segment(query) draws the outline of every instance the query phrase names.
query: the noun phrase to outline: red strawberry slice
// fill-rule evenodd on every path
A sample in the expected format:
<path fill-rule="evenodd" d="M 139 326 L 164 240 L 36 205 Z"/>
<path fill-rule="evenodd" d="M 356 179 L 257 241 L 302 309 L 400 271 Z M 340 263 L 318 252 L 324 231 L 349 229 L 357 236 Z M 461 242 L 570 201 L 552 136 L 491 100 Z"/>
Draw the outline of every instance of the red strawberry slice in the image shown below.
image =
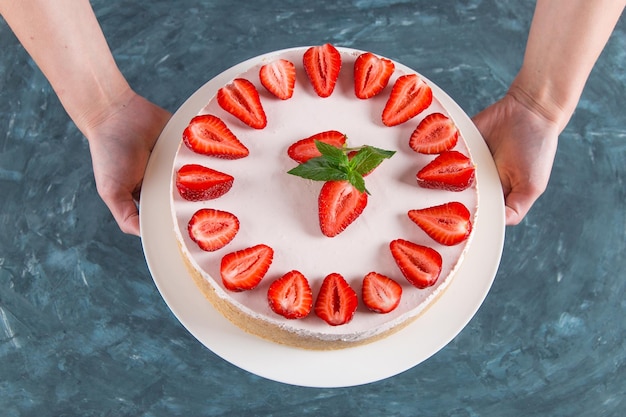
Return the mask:
<path fill-rule="evenodd" d="M 345 324 L 351 321 L 358 306 L 358 300 L 356 292 L 350 286 L 346 280 L 339 273 L 331 273 L 325 278 L 323 282 L 316 300 L 314 308 L 315 314 L 330 325 L 335 326 Z"/>
<path fill-rule="evenodd" d="M 188 232 L 191 239 L 203 250 L 212 252 L 222 248 L 232 241 L 239 229 L 239 221 L 236 216 L 231 213 L 214 209 L 204 208 L 195 212 L 188 224 Z"/>
<path fill-rule="evenodd" d="M 438 252 L 431 248 L 401 239 L 396 239 L 390 243 L 390 249 L 393 257 L 402 273 L 411 284 L 418 288 L 426 288 L 435 284 L 441 272 L 442 266 L 442 257 Z"/>
<path fill-rule="evenodd" d="M 325 98 L 331 95 L 335 87 L 341 69 L 342 61 L 339 51 L 331 44 L 328 43 L 320 46 L 313 46 L 306 50 L 303 56 L 303 63 L 305 71 L 314 89 L 319 97 Z"/>
<path fill-rule="evenodd" d="M 355 95 L 361 99 L 366 99 L 374 96 L 380 93 L 387 85 L 394 71 L 395 67 L 394 63 L 388 59 L 384 58 L 380 58 L 369 52 L 360 55 L 356 60 L 354 66 Z"/>
<path fill-rule="evenodd" d="M 244 123 L 249 126 L 256 129 L 262 129 L 266 127 L 267 123 L 266 115 L 262 106 L 259 94 L 255 86 L 248 79 L 237 78 L 217 91 L 217 99 L 218 103 L 223 109 L 239 119 Z"/>
<path fill-rule="evenodd" d="M 441 113 L 432 113 L 423 119 L 412 134 L 409 141 L 409 145 L 414 151 L 425 154 L 438 154 L 444 151 L 450 150 L 457 144 L 459 132 L 453 121 L 445 115 Z"/>
<path fill-rule="evenodd" d="M 314 141 L 320 141 L 340 148 L 346 143 L 346 135 L 336 130 L 332 130 L 319 133 L 304 139 L 302 139 L 294 143 L 289 147 L 287 152 L 290 158 L 300 163 L 304 163 L 310 159 L 316 157 L 320 157 L 321 155 L 316 146 Z"/>
<path fill-rule="evenodd" d="M 245 157 L 249 155 L 249 151 L 228 128 L 224 122 L 216 116 L 207 114 L 194 117 L 186 128 L 183 133 L 183 141 L 188 148 L 199 154 L 213 156 L 225 159 L 236 159 Z"/>
<path fill-rule="evenodd" d="M 283 59 L 278 59 L 262 66 L 260 69 L 259 74 L 261 84 L 271 93 L 282 100 L 286 100 L 292 97 L 294 91 L 296 79 L 296 72 L 295 65 L 290 61 Z"/>
<path fill-rule="evenodd" d="M 394 126 L 405 122 L 414 117 L 430 106 L 432 102 L 432 91 L 422 78 L 415 74 L 408 74 L 400 77 L 396 80 L 382 114 L 382 121 L 387 126 Z"/>
<path fill-rule="evenodd" d="M 392 279 L 376 272 L 370 272 L 363 278 L 362 293 L 362 299 L 365 305 L 371 310 L 375 312 L 384 314 L 393 311 L 399 305 L 402 293 L 402 289 L 401 285 Z"/>
<path fill-rule="evenodd" d="M 439 243 L 449 246 L 455 245 L 462 242 L 468 238 L 472 229 L 472 224 L 470 218 L 471 214 L 464 204 L 455 201 L 440 205 L 422 209 L 410 210 L 408 213 L 409 218 L 428 234 L 433 239 Z"/>
<path fill-rule="evenodd" d="M 367 204 L 368 197 L 367 193 L 359 191 L 347 181 L 326 181 L 321 189 L 318 201 L 319 217 L 319 221 L 321 230 L 324 235 L 329 237 L 333 237 L 339 234 L 360 216 Z"/>
<path fill-rule="evenodd" d="M 234 179 L 231 175 L 197 164 L 188 164 L 181 167 L 176 173 L 175 183 L 178 191 L 182 198 L 189 201 L 200 201 L 218 198 L 223 195 L 231 189 Z"/>
<path fill-rule="evenodd" d="M 417 181 L 420 186 L 424 188 L 439 189 L 451 191 L 462 191 L 468 188 L 474 183 L 475 173 L 475 167 L 470 158 L 457 151 L 444 151 L 417 173 Z"/>
<path fill-rule="evenodd" d="M 227 290 L 236 292 L 250 290 L 256 287 L 261 281 L 266 274 L 273 260 L 273 256 L 274 252 L 272 248 L 264 244 L 260 244 L 245 249 L 229 253 L 223 257 L 221 261 L 220 272 L 223 284 Z"/>
<path fill-rule="evenodd" d="M 309 314 L 312 308 L 313 300 L 312 291 L 306 277 L 298 271 L 293 270 L 289 272 L 282 277 L 274 281 L 270 286 L 268 290 L 268 301 L 271 309 L 278 314 L 288 319 L 297 319 L 305 317 Z"/>

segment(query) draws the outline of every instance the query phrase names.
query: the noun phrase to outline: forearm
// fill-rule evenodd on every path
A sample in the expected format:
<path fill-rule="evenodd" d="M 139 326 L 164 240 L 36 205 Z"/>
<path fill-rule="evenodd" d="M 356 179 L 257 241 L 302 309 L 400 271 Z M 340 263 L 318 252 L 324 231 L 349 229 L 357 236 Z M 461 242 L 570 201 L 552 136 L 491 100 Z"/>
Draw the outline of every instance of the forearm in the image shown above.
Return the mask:
<path fill-rule="evenodd" d="M 91 127 L 101 122 L 114 107 L 123 106 L 132 92 L 114 61 L 112 55 L 88 0 L 0 0 L 0 12 L 25 48 L 48 79 L 69 115 L 83 133 L 87 135 Z"/>
<path fill-rule="evenodd" d="M 588 77 L 597 59 L 609 38 L 626 4 L 626 0 L 538 0 L 530 31 L 522 68 L 512 85 L 510 92 L 519 100 L 541 112 L 544 117 L 557 124 L 560 132 L 569 120 L 579 100 Z"/>

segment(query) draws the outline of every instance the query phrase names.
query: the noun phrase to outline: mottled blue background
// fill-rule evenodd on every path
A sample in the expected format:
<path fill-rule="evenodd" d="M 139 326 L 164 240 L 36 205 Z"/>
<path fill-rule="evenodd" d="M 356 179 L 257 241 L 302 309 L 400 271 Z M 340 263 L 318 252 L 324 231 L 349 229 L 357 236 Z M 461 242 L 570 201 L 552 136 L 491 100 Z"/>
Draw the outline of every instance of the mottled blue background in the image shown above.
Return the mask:
<path fill-rule="evenodd" d="M 295 387 L 264 380 L 230 365 L 202 346 L 175 320 L 155 288 L 145 263 L 139 238 L 122 235 L 95 191 L 87 143 L 64 112 L 50 86 L 0 19 L 0 413 L 4 416 L 343 416 L 623 416 L 626 409 L 625 284 L 626 260 L 626 23 L 623 18 L 595 68 L 573 119 L 562 135 L 549 188 L 520 226 L 508 228 L 502 262 L 492 290 L 474 319 L 450 344 L 426 362 L 398 376 L 377 383 L 345 389 L 316 389 Z M 365 0 L 343 1 L 173 1 L 93 0 L 93 4 L 120 67 L 134 89 L 173 112 L 199 86 L 235 63 L 271 50 L 326 42 L 373 51 L 413 67 L 442 87 L 471 115 L 501 97 L 520 66 L 534 2 L 517 0 L 401 1 Z"/>

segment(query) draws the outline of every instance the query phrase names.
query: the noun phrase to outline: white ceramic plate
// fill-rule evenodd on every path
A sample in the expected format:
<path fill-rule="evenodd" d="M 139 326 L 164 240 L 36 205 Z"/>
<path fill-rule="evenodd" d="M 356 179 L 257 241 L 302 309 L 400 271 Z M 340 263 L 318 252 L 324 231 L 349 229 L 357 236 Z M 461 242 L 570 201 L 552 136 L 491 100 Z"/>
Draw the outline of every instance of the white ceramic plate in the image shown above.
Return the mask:
<path fill-rule="evenodd" d="M 173 233 L 174 227 L 170 212 L 170 187 L 172 164 L 181 139 L 181 134 L 189 121 L 219 89 L 237 75 L 278 51 L 250 59 L 229 69 L 208 82 L 192 95 L 176 112 L 161 134 L 150 159 L 142 187 L 140 214 L 143 246 L 148 266 L 158 289 L 172 312 L 191 334 L 213 352 L 236 366 L 263 377 L 288 384 L 316 387 L 340 387 L 364 384 L 387 378 L 414 367 L 440 350 L 462 330 L 479 308 L 491 286 L 499 264 L 504 241 L 504 207 L 500 182 L 490 153 L 480 134 L 464 111 L 443 91 L 427 79 L 434 94 L 453 117 L 468 145 L 477 168 L 476 175 L 479 186 L 479 214 L 474 226 L 474 236 L 465 259 L 452 282 L 441 298 L 409 326 L 385 339 L 363 346 L 333 351 L 309 351 L 276 344 L 245 333 L 217 312 L 198 290 L 185 268 Z M 373 359 L 379 354 L 385 359 L 379 363 Z M 413 71 L 399 64 L 395 64 L 400 68 Z M 341 51 L 352 51 L 341 47 Z"/>

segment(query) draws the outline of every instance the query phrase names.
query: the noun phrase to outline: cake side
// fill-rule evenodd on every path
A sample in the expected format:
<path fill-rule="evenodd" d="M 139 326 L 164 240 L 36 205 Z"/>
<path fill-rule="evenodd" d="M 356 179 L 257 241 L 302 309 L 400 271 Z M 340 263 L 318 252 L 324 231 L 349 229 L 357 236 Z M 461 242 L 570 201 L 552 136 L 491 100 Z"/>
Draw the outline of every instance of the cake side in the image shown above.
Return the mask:
<path fill-rule="evenodd" d="M 189 259 L 181 249 L 180 253 L 189 274 L 200 291 L 216 310 L 237 327 L 248 333 L 271 342 L 308 350 L 330 350 L 347 348 L 375 342 L 385 338 L 403 329 L 412 323 L 441 297 L 447 287 L 441 288 L 428 303 L 422 303 L 421 308 L 416 310 L 409 316 L 386 328 L 380 328 L 377 333 L 372 333 L 358 338 L 351 334 L 348 340 L 337 337 L 330 339 L 320 338 L 320 334 L 303 334 L 293 329 L 286 328 L 255 315 L 245 312 L 239 304 L 235 304 L 227 297 L 220 297 L 219 292 L 212 283 L 212 279 L 208 279 L 196 268 L 192 265 Z"/>

